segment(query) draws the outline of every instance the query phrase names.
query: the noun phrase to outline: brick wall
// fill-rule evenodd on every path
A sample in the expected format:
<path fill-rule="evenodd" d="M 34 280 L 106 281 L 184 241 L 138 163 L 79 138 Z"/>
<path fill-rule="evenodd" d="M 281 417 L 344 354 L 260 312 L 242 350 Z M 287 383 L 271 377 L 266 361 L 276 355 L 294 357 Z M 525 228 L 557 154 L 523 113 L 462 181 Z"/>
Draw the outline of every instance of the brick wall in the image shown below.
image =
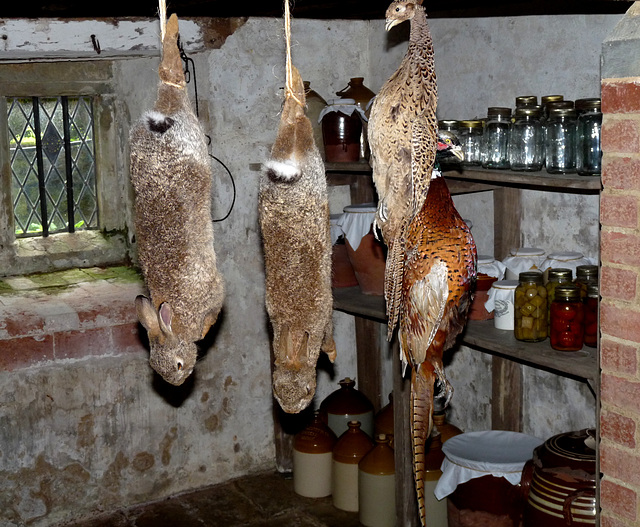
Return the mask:
<path fill-rule="evenodd" d="M 640 231 L 638 221 L 638 201 L 640 197 L 640 77 L 606 78 L 602 80 L 602 107 L 604 115 L 602 136 L 603 158 L 603 191 L 601 199 L 601 291 L 602 299 L 600 312 L 601 334 L 601 363 L 600 467 L 603 477 L 600 487 L 601 527 L 611 527 L 640 525 L 638 496 L 640 492 L 640 451 L 638 441 L 638 424 L 640 420 L 640 372 L 638 368 L 638 351 L 640 347 L 640 304 L 638 296 L 638 277 L 640 270 Z"/>

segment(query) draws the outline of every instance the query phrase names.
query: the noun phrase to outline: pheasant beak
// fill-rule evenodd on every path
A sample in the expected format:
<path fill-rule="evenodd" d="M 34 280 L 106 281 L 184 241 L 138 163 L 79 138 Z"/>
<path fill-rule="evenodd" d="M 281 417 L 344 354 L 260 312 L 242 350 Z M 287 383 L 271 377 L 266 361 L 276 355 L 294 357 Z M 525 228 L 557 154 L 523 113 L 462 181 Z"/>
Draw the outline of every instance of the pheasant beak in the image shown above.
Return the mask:
<path fill-rule="evenodd" d="M 387 19 L 386 21 L 385 30 L 388 31 L 395 26 L 400 23 L 400 20 L 396 19 Z"/>
<path fill-rule="evenodd" d="M 464 161 L 464 154 L 463 149 L 459 146 L 454 146 L 451 150 L 452 154 L 462 162 Z"/>

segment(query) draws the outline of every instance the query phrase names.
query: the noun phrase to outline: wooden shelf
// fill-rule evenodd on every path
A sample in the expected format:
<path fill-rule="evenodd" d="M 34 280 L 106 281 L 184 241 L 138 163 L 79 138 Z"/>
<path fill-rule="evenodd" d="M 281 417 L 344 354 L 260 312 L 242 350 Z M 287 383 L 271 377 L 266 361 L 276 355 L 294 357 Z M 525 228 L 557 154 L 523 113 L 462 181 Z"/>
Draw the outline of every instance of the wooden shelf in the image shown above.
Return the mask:
<path fill-rule="evenodd" d="M 519 188 L 538 188 L 548 191 L 570 191 L 576 193 L 600 193 L 602 186 L 600 176 L 582 176 L 575 174 L 551 174 L 545 171 L 531 172 L 519 172 L 507 170 L 494 170 L 479 168 L 464 168 L 460 170 L 454 169 L 444 171 L 445 177 L 449 179 L 486 183 L 502 186 L 515 186 Z"/>
<path fill-rule="evenodd" d="M 596 349 L 587 347 L 575 352 L 562 352 L 552 349 L 548 340 L 536 343 L 529 343 L 516 340 L 513 332 L 496 329 L 492 320 L 487 321 L 468 321 L 460 343 L 484 352 L 510 359 L 523 364 L 582 380 L 596 381 L 598 375 Z M 384 297 L 362 294 L 358 287 L 334 288 L 334 309 L 386 324 Z"/>

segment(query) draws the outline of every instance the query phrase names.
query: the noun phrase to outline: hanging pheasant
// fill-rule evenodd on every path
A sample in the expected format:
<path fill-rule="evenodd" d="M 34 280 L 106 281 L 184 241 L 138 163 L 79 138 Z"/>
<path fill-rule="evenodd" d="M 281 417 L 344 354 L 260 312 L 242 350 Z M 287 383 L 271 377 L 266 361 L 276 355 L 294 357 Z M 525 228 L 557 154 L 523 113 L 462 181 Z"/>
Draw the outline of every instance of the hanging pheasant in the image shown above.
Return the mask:
<path fill-rule="evenodd" d="M 379 199 L 376 222 L 388 247 L 388 252 L 385 276 L 385 293 L 388 321 L 388 338 L 390 339 L 398 319 L 403 257 L 403 241 L 408 224 L 421 208 L 427 193 L 436 151 L 437 120 L 436 116 L 437 92 L 433 47 L 422 0 L 394 0 L 386 11 L 386 31 L 408 19 L 411 25 L 409 46 L 402 62 L 397 70 L 385 83 L 374 100 L 370 113 L 368 132 L 374 181 Z M 412 140 L 418 132 L 422 139 L 418 146 L 424 170 L 412 171 Z M 419 116 L 421 130 L 417 132 L 415 123 Z"/>
<path fill-rule="evenodd" d="M 431 432 L 434 390 L 436 381 L 444 391 L 445 407 L 454 391 L 445 377 L 442 361 L 443 353 L 452 346 L 464 327 L 471 302 L 476 279 L 476 247 L 469 228 L 456 210 L 445 181 L 438 167 L 432 170 L 431 182 L 426 198 L 419 213 L 408 226 L 405 248 L 398 333 L 403 363 L 411 366 L 411 413 L 415 484 L 421 521 L 425 526 L 424 469 L 424 455 L 425 443 Z M 438 158 L 454 155 L 461 157 L 461 149 L 455 138 L 439 133 Z M 417 171 L 424 160 L 417 152 L 420 148 L 421 136 L 429 132 L 427 123 L 419 119 L 414 141 L 416 147 L 413 152 Z"/>

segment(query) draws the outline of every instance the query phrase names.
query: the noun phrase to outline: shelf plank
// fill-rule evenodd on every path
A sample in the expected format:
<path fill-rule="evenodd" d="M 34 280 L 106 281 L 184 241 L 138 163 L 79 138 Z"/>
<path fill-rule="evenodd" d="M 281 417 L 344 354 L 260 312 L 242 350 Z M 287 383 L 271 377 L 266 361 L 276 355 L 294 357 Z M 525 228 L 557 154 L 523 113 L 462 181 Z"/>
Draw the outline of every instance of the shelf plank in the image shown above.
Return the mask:
<path fill-rule="evenodd" d="M 448 179 L 463 180 L 531 188 L 539 187 L 545 190 L 563 190 L 582 191 L 590 193 L 599 193 L 602 188 L 601 178 L 597 176 L 582 176 L 575 174 L 551 174 L 545 171 L 533 172 L 519 172 L 507 170 L 496 170 L 466 167 L 460 170 L 445 170 L 444 174 Z"/>
<path fill-rule="evenodd" d="M 537 368 L 561 374 L 569 377 L 596 382 L 598 377 L 597 358 L 596 349 L 585 347 L 580 351 L 570 352 L 562 352 L 552 349 L 548 340 L 536 343 L 521 342 L 515 339 L 513 332 L 496 329 L 492 320 L 486 321 L 469 321 L 461 338 L 462 344 L 496 356 L 504 357 Z M 334 289 L 334 309 L 356 316 L 368 318 L 379 322 L 386 323 L 385 305 L 383 296 L 365 295 L 361 293 L 359 287 Z"/>

